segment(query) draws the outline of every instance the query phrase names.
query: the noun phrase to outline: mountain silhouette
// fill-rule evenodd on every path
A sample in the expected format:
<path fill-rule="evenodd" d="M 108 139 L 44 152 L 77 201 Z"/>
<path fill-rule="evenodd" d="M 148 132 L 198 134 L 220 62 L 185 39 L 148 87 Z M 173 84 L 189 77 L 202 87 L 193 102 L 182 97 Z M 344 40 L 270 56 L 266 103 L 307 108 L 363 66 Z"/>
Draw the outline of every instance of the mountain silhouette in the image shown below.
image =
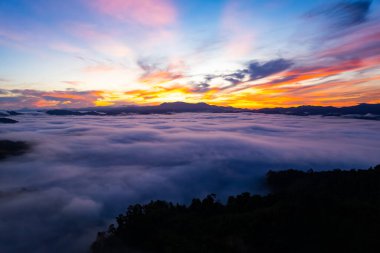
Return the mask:
<path fill-rule="evenodd" d="M 57 109 L 44 111 L 50 115 L 111 115 L 134 114 L 159 114 L 182 113 L 188 112 L 199 113 L 234 113 L 245 112 L 271 114 L 279 114 L 303 116 L 317 115 L 328 116 L 343 116 L 352 118 L 376 120 L 380 120 L 380 104 L 361 104 L 354 106 L 344 107 L 322 106 L 308 106 L 310 105 L 286 108 L 281 107 L 275 108 L 248 109 L 211 105 L 203 102 L 199 103 L 173 102 L 168 102 L 155 106 L 130 106 L 108 107 L 96 107 L 73 109 Z"/>

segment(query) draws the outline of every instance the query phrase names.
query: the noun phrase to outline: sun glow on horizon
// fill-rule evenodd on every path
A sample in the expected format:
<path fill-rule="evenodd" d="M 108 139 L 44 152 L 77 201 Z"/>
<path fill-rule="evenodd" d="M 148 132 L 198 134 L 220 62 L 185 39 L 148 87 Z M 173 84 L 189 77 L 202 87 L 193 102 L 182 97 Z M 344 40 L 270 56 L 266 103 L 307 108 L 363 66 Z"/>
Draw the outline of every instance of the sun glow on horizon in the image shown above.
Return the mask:
<path fill-rule="evenodd" d="M 380 99 L 380 2 L 363 0 L 359 8 L 355 1 L 341 2 L 337 0 L 327 1 L 323 4 L 306 1 L 293 4 L 272 4 L 264 2 L 235 0 L 205 2 L 197 0 L 186 3 L 174 0 L 124 0 L 99 0 L 89 1 L 69 0 L 62 6 L 46 0 L 41 0 L 40 6 L 45 11 L 41 13 L 32 1 L 21 0 L 13 2 L 0 2 L 0 53 L 0 109 L 39 108 L 75 108 L 93 106 L 154 105 L 166 102 L 182 101 L 192 103 L 205 102 L 210 104 L 245 108 L 286 107 L 310 104 L 342 106 L 364 103 L 378 103 Z"/>

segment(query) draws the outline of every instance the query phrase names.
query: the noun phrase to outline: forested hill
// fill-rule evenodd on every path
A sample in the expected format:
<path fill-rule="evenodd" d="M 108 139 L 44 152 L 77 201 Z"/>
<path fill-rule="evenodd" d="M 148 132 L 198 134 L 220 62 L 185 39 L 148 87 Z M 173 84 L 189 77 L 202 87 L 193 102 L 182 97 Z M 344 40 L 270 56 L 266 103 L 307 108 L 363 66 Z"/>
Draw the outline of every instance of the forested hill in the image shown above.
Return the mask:
<path fill-rule="evenodd" d="M 93 253 L 113 252 L 164 252 L 177 253 L 213 252 L 217 253 L 230 252 L 242 253 L 247 252 L 292 252 L 296 253 L 345 252 L 359 253 L 380 252 L 380 165 L 366 170 L 357 170 L 345 171 L 339 170 L 320 172 L 305 172 L 293 170 L 267 173 L 266 182 L 272 193 L 265 196 L 255 195 L 248 193 L 229 197 L 225 204 L 218 202 L 215 195 L 210 195 L 203 199 L 194 199 L 188 206 L 162 201 L 153 201 L 145 205 L 138 204 L 130 206 L 126 213 L 117 217 L 117 226 L 110 225 L 108 231 L 98 233 L 98 237 L 91 247 Z"/>

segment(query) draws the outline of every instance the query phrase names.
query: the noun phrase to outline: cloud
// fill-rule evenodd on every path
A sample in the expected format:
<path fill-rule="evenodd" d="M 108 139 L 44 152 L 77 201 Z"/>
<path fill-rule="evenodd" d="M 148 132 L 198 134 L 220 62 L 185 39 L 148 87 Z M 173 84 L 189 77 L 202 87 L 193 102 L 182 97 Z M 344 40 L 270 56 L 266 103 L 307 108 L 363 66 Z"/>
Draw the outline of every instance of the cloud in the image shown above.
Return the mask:
<path fill-rule="evenodd" d="M 63 83 L 73 86 L 78 86 L 84 82 L 78 81 L 60 81 Z"/>
<path fill-rule="evenodd" d="M 255 14 L 251 10 L 247 1 L 226 1 L 222 14 L 221 19 L 221 32 L 224 42 L 225 40 L 221 53 L 230 61 L 238 59 L 245 56 L 250 53 L 254 47 L 255 31 L 252 25 L 247 25 L 252 23 L 252 18 Z"/>
<path fill-rule="evenodd" d="M 66 42 L 55 42 L 50 45 L 50 49 L 51 48 L 58 51 L 71 54 L 76 54 L 85 52 L 85 50 L 81 48 Z"/>
<path fill-rule="evenodd" d="M 291 42 L 294 44 L 303 44 L 310 49 L 308 53 L 299 56 L 304 59 L 309 59 L 308 63 L 320 61 L 322 56 L 326 57 L 335 55 L 340 57 L 340 59 L 365 59 L 374 50 L 376 55 L 378 46 L 368 42 L 376 40 L 372 34 L 375 35 L 379 29 L 379 17 L 376 15 L 371 15 L 372 5 L 373 1 L 369 0 L 357 1 L 343 1 L 336 3 L 331 3 L 317 7 L 306 14 L 306 19 L 303 24 L 304 28 L 299 30 L 296 34 L 295 41 Z M 345 49 L 355 49 L 345 54 L 338 54 Z"/>
<path fill-rule="evenodd" d="M 0 77 L 0 82 L 10 82 L 10 80 L 9 79 L 1 78 Z"/>
<path fill-rule="evenodd" d="M 377 122 L 337 118 L 303 117 L 276 115 L 243 114 L 197 114 L 147 115 L 104 117 L 89 116 L 77 117 L 30 116 L 26 115 L 18 116 L 19 123 L 12 126 L 0 126 L 2 139 L 21 140 L 33 143 L 33 150 L 25 155 L 4 160 L 1 164 L 0 177 L 1 192 L 0 197 L 0 214 L 3 219 L 0 225 L 0 247 L 3 252 L 74 252 L 85 252 L 98 231 L 106 229 L 107 224 L 111 223 L 118 214 L 124 212 L 129 204 L 146 202 L 152 199 L 163 199 L 188 203 L 194 197 L 215 193 L 221 198 L 244 191 L 263 192 L 262 182 L 265 171 L 293 168 L 306 170 L 312 168 L 316 170 L 340 168 L 344 169 L 365 168 L 379 163 L 379 126 Z"/>
<path fill-rule="evenodd" d="M 149 27 L 159 28 L 164 26 L 171 25 L 176 21 L 177 12 L 175 7 L 170 0 L 141 0 L 137 1 L 131 0 L 96 0 L 91 3 L 99 12 L 106 14 L 115 18 L 122 21 L 126 21 Z"/>
<path fill-rule="evenodd" d="M 358 103 L 376 103 L 380 102 L 377 95 L 378 91 L 376 71 L 380 65 L 379 23 L 371 21 L 363 25 L 352 34 L 348 33 L 338 40 L 318 50 L 309 53 L 302 58 L 287 59 L 281 58 L 265 61 L 254 60 L 247 63 L 241 68 L 227 74 L 207 74 L 196 80 L 197 77 L 187 75 L 187 66 L 181 61 L 165 62 L 161 60 L 156 63 L 152 60 L 140 59 L 137 63 L 136 80 L 139 86 L 126 92 L 98 91 L 61 91 L 49 92 L 34 90 L 0 90 L 0 99 L 2 109 L 46 107 L 86 107 L 96 105 L 153 104 L 178 101 L 193 102 L 205 102 L 216 105 L 252 108 L 282 106 L 294 106 L 307 104 L 343 106 L 354 105 Z M 112 61 L 101 61 L 90 58 L 78 56 L 87 66 L 83 69 L 86 73 L 114 75 L 115 71 L 128 69 L 124 64 Z M 76 85 L 70 81 L 66 84 Z M 342 88 L 345 92 L 337 92 Z"/>
<path fill-rule="evenodd" d="M 361 0 L 359 1 L 346 1 L 335 4 L 329 5 L 312 11 L 308 13 L 308 17 L 315 18 L 320 18 L 327 21 L 328 23 L 332 25 L 336 28 L 344 28 L 354 26 L 362 23 L 366 21 L 370 11 L 371 3 L 372 5 L 372 0 Z"/>
<path fill-rule="evenodd" d="M 193 87 L 193 92 L 199 92 L 201 93 L 206 92 L 210 90 L 210 84 L 206 82 L 202 82 L 200 83 L 195 83 L 197 84 L 193 85 L 194 89 Z"/>
<path fill-rule="evenodd" d="M 108 39 L 107 39 L 100 43 L 96 43 L 93 48 L 98 52 L 104 55 L 111 57 L 120 58 L 129 57 L 133 56 L 133 51 L 124 43 L 119 41 Z"/>
<path fill-rule="evenodd" d="M 233 84 L 226 87 L 228 88 L 232 87 L 242 82 L 247 82 L 265 78 L 275 74 L 277 74 L 289 69 L 294 65 L 294 62 L 290 60 L 280 58 L 264 62 L 252 61 L 247 64 L 245 68 L 236 71 L 230 74 L 224 75 L 216 75 L 209 77 L 209 81 L 215 78 L 222 77 L 229 82 Z"/>
<path fill-rule="evenodd" d="M 178 79 L 184 78 L 183 69 L 183 65 L 178 63 L 174 64 L 169 64 L 168 66 L 164 67 L 159 67 L 158 64 L 151 63 L 145 60 L 140 59 L 137 63 L 139 67 L 143 70 L 143 74 L 139 77 L 139 82 L 144 83 L 146 83 L 150 85 L 167 83 Z"/>
<path fill-rule="evenodd" d="M 59 91 L 44 91 L 27 89 L 23 90 L 19 89 L 9 90 L 2 89 L 4 90 L 0 90 L 0 95 L 4 94 L 0 97 L 1 109 L 10 109 L 33 108 L 38 108 L 45 107 L 49 108 L 58 107 L 71 107 L 78 108 L 83 107 L 94 106 L 97 100 L 101 100 L 103 92 L 97 91 L 77 91 L 73 90 Z"/>
<path fill-rule="evenodd" d="M 363 28 L 351 34 L 349 34 L 343 37 L 341 42 L 331 47 L 325 49 L 320 52 L 317 56 L 323 58 L 347 59 L 360 59 L 364 60 L 374 58 L 380 56 L 380 23 L 377 22 L 365 25 Z M 371 63 L 374 65 L 377 63 Z"/>
<path fill-rule="evenodd" d="M 3 106 L 6 103 L 15 102 L 15 104 L 20 102 L 20 99 L 18 97 L 14 97 L 7 96 L 3 97 L 0 97 L 0 100 Z M 5 91 L 1 91 L 0 94 L 4 94 L 7 95 L 9 94 Z"/>
<path fill-rule="evenodd" d="M 109 72 L 114 71 L 120 69 L 119 67 L 111 65 L 112 64 L 94 64 L 96 65 L 87 66 L 84 68 L 83 69 L 84 72 L 89 73 L 98 73 Z"/>
<path fill-rule="evenodd" d="M 256 85 L 256 87 L 267 88 L 279 87 L 287 85 L 292 85 L 296 86 L 304 81 L 309 81 L 313 80 L 316 87 L 320 80 L 331 77 L 340 75 L 351 72 L 351 73 L 366 70 L 377 69 L 380 63 L 380 33 L 376 31 L 380 28 L 379 24 L 373 23 L 367 23 L 363 28 L 356 31 L 352 34 L 348 34 L 342 37 L 341 40 L 336 42 L 331 46 L 312 53 L 308 58 L 314 59 L 314 62 L 306 62 L 301 65 L 297 60 L 292 68 L 280 74 L 279 77 L 268 82 Z M 351 78 L 351 80 L 341 80 L 348 84 L 351 82 L 353 87 L 357 80 L 361 78 Z M 244 70 L 237 73 L 246 71 Z"/>
<path fill-rule="evenodd" d="M 269 87 L 279 86 L 287 84 L 296 84 L 297 82 L 315 79 L 320 79 L 340 74 L 345 72 L 359 69 L 364 67 L 363 62 L 357 59 L 347 59 L 339 61 L 339 64 L 336 64 L 336 62 L 323 64 L 319 65 L 303 66 L 299 66 L 292 69 L 284 73 L 281 78 L 273 80 L 272 81 L 257 85 L 257 87 L 263 87 L 271 88 Z"/>
<path fill-rule="evenodd" d="M 275 59 L 277 60 L 272 60 L 261 64 L 257 62 L 252 62 L 248 65 L 248 69 L 244 70 L 237 74 L 248 74 L 249 76 L 249 80 L 255 80 L 264 78 L 269 76 L 286 70 L 290 68 L 293 64 L 294 63 L 289 60 L 281 59 Z"/>
<path fill-rule="evenodd" d="M 184 86 L 174 85 L 166 87 L 158 85 L 148 89 L 138 89 L 125 92 L 124 95 L 131 101 L 137 101 L 137 103 L 148 104 L 156 104 L 166 102 L 185 101 L 187 96 L 192 97 L 192 89 L 188 87 Z"/>
<path fill-rule="evenodd" d="M 320 45 L 301 57 L 296 57 L 289 61 L 289 69 L 285 63 L 281 69 L 281 61 L 274 61 L 279 63 L 272 66 L 280 66 L 279 70 L 284 69 L 283 71 L 266 76 L 264 67 L 264 78 L 260 78 L 260 72 L 250 78 L 248 74 L 249 69 L 255 70 L 260 64 L 253 64 L 251 68 L 247 67 L 224 76 L 226 80 L 232 84 L 223 88 L 227 89 L 230 98 L 223 101 L 227 104 L 240 107 L 259 107 L 294 106 L 303 104 L 345 106 L 360 103 L 379 103 L 377 86 L 378 78 L 377 72 L 380 62 L 379 25 L 378 20 L 369 20 L 359 26 L 355 26 L 348 30 L 341 29 L 330 33 L 327 44 L 325 39 L 317 38 L 317 41 L 321 40 Z"/>
<path fill-rule="evenodd" d="M 5 27 L 1 27 L 0 30 L 0 39 L 4 39 L 17 42 L 24 42 L 27 38 L 27 36 L 17 32 L 11 29 L 6 29 Z"/>

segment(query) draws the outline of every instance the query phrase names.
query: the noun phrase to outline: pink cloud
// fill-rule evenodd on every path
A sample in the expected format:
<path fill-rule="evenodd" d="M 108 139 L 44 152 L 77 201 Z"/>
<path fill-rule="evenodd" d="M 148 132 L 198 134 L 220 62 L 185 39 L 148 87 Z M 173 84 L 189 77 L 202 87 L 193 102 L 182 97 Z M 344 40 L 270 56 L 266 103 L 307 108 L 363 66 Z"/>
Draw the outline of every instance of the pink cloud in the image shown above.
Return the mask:
<path fill-rule="evenodd" d="M 2 96 L 0 96 L 0 101 L 1 109 L 9 109 L 32 108 L 67 108 L 71 107 L 76 108 L 83 107 L 94 106 L 97 100 L 103 98 L 103 91 L 78 91 L 74 90 L 58 91 L 47 91 L 27 89 L 25 90 L 20 89 L 10 90 L 4 90 L 0 89 L 0 94 L 5 94 Z"/>
<path fill-rule="evenodd" d="M 246 55 L 250 53 L 253 49 L 255 35 L 252 27 L 246 25 L 250 22 L 252 14 L 246 10 L 246 7 L 243 2 L 229 1 L 226 5 L 222 14 L 221 21 L 221 25 L 222 33 L 227 37 L 226 43 L 223 50 L 227 57 L 231 59 L 236 59 Z"/>
<path fill-rule="evenodd" d="M 101 31 L 98 30 L 98 26 L 91 24 L 80 22 L 75 22 L 67 24 L 66 25 L 66 30 L 77 37 L 84 39 L 88 41 L 97 40 L 103 40 L 108 38 L 108 36 L 105 32 Z"/>
<path fill-rule="evenodd" d="M 63 83 L 74 86 L 78 86 L 84 82 L 76 81 L 60 81 Z"/>
<path fill-rule="evenodd" d="M 1 78 L 0 77 L 0 82 L 9 82 L 10 80 L 9 79 Z"/>
<path fill-rule="evenodd" d="M 320 57 L 327 57 L 340 58 L 344 57 L 355 58 L 362 58 L 360 59 L 376 57 L 380 55 L 380 34 L 379 30 L 372 29 L 374 30 L 370 30 L 363 32 L 357 32 L 354 36 L 350 36 L 344 43 L 340 44 L 335 47 L 327 49 L 320 54 Z M 380 29 L 380 25 L 379 27 L 376 29 Z"/>
<path fill-rule="evenodd" d="M 0 39 L 3 38 L 7 39 L 8 40 L 14 41 L 21 42 L 26 40 L 26 36 L 23 34 L 19 33 L 15 31 L 9 30 L 2 28 L 0 28 Z"/>
<path fill-rule="evenodd" d="M 50 48 L 51 48 L 58 51 L 66 53 L 75 54 L 82 53 L 85 51 L 81 48 L 77 47 L 74 45 L 64 42 L 57 42 L 52 44 L 51 43 Z"/>
<path fill-rule="evenodd" d="M 118 68 L 111 65 L 103 64 L 98 64 L 96 65 L 88 66 L 83 69 L 84 72 L 91 73 L 99 73 L 113 71 L 118 69 Z"/>
<path fill-rule="evenodd" d="M 167 0 L 99 0 L 94 0 L 93 5 L 96 9 L 102 13 L 109 15 L 123 21 L 127 21 L 132 22 L 143 25 L 153 27 L 160 27 L 172 24 L 175 22 L 177 13 L 175 8 L 171 1 Z"/>

